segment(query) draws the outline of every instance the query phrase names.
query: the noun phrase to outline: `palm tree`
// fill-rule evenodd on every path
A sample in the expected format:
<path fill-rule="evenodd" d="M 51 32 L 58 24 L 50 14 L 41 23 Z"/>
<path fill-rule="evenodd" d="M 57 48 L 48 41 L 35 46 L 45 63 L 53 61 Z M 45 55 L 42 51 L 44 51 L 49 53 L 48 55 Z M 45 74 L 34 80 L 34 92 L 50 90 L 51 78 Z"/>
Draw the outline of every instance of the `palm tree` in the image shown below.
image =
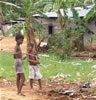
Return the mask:
<path fill-rule="evenodd" d="M 2 26 L 3 20 L 2 13 L 0 11 L 0 30 L 1 30 L 4 37 L 5 34 Z"/>
<path fill-rule="evenodd" d="M 25 32 L 27 33 L 27 43 L 32 42 L 35 44 L 35 49 L 38 50 L 37 42 L 36 42 L 34 30 L 34 24 L 37 25 L 41 25 L 40 29 L 41 28 L 43 27 L 37 20 L 32 17 L 34 14 L 41 14 L 39 15 L 44 16 L 43 12 L 42 14 L 43 4 L 41 7 L 40 4 L 39 5 L 38 0 L 21 0 L 19 5 L 13 4 L 15 3 L 0 1 L 1 6 L 3 3 L 3 5 L 8 7 L 9 8 L 10 6 L 10 9 L 8 9 L 7 15 L 12 15 L 13 18 L 13 16 L 16 17 L 14 15 L 18 14 L 18 17 L 24 17 L 25 19 L 24 23 L 20 23 L 17 25 L 13 25 L 14 28 L 22 29 L 22 28 L 26 30 Z M 12 32 L 12 27 L 11 30 Z M 15 26 L 17 27 L 14 27 Z"/>

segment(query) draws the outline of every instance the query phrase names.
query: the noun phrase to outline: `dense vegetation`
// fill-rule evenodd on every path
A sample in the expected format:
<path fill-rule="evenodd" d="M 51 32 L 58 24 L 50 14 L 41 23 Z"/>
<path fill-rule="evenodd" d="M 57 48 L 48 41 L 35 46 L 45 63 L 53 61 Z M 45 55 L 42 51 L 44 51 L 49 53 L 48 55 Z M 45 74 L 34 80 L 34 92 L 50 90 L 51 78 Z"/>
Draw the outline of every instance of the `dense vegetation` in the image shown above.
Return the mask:
<path fill-rule="evenodd" d="M 42 34 L 40 31 L 45 27 L 37 20 L 32 17 L 35 14 L 39 14 L 43 17 L 47 17 L 44 14 L 44 12 L 53 11 L 57 12 L 58 16 L 58 20 L 60 24 L 62 30 L 63 31 L 58 34 L 62 36 L 60 43 L 57 42 L 54 46 L 53 44 L 53 46 L 49 44 L 48 46 L 49 50 L 47 51 L 54 50 L 52 51 L 56 52 L 59 46 L 61 50 L 59 51 L 60 53 L 57 52 L 57 54 L 60 54 L 60 57 L 64 59 L 66 56 L 70 56 L 72 52 L 74 49 L 80 50 L 81 45 L 80 44 L 82 41 L 80 39 L 85 32 L 86 32 L 86 28 L 84 25 L 85 22 L 89 20 L 94 16 L 95 18 L 93 19 L 96 19 L 96 1 L 94 0 L 61 0 L 59 3 L 59 0 L 17 0 L 1 0 L 0 3 L 0 11 L 4 19 L 3 21 L 15 19 L 22 17 L 26 20 L 22 23 L 17 24 L 13 25 L 13 26 L 7 33 L 7 34 L 12 33 L 18 33 L 22 28 L 24 32 L 27 36 L 27 42 L 34 42 L 35 46 L 35 49 L 38 51 L 40 44 L 44 39 L 45 37 L 43 33 L 42 37 L 40 41 L 39 40 L 39 45 L 37 44 L 36 39 L 36 33 L 40 33 Z M 87 5 L 90 5 L 88 4 L 93 4 L 93 6 L 92 8 L 86 16 L 82 19 L 79 17 L 78 12 L 73 8 L 78 6 L 80 7 L 84 7 L 82 8 L 87 9 Z M 73 14 L 73 20 L 70 20 L 70 19 L 67 15 L 67 9 L 70 8 Z M 70 26 L 69 28 L 69 25 L 71 21 L 73 21 L 76 25 L 74 26 Z M 63 17 L 60 11 L 61 7 L 63 9 L 64 15 Z M 78 46 L 75 49 L 74 47 L 74 42 L 76 41 Z M 56 39 L 55 41 L 59 41 L 58 40 L 58 38 L 55 38 Z M 54 37 L 53 35 L 51 38 L 54 38 Z M 56 36 L 54 33 L 55 37 L 56 37 Z M 54 40 L 52 40 L 53 42 L 54 42 Z M 34 31 L 35 29 L 35 33 Z"/>

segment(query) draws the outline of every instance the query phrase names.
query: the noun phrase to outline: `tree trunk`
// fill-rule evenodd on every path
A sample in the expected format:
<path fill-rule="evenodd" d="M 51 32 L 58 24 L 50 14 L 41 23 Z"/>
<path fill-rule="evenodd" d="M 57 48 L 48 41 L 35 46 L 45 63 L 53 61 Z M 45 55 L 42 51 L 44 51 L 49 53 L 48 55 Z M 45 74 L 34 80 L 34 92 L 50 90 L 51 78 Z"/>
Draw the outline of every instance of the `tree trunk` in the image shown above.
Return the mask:
<path fill-rule="evenodd" d="M 79 51 L 83 51 L 84 49 L 83 36 L 83 35 L 79 37 L 77 41 L 77 50 Z"/>
<path fill-rule="evenodd" d="M 3 22 L 2 14 L 0 12 L 0 28 L 2 32 L 3 36 L 5 36 L 5 35 L 2 24 Z"/>
<path fill-rule="evenodd" d="M 66 38 L 66 45 L 67 43 L 66 47 L 66 51 L 67 55 L 70 55 L 71 53 L 71 46 L 72 48 L 71 44 L 72 46 L 71 42 L 70 37 L 71 39 L 71 31 L 66 31 L 66 35 L 63 37 Z M 62 31 L 64 31 L 64 28 L 68 27 L 67 26 L 66 22 L 61 13 L 59 9 L 58 14 L 58 20 L 60 24 Z"/>
<path fill-rule="evenodd" d="M 31 42 L 34 43 L 34 48 L 38 53 L 38 48 L 37 43 L 35 37 L 34 31 L 30 22 L 30 20 L 26 20 L 26 22 L 28 26 L 27 41 L 27 43 Z"/>
<path fill-rule="evenodd" d="M 64 19 L 59 9 L 58 14 L 58 20 L 60 24 L 62 30 L 64 30 L 64 29 L 66 26 L 65 20 Z"/>

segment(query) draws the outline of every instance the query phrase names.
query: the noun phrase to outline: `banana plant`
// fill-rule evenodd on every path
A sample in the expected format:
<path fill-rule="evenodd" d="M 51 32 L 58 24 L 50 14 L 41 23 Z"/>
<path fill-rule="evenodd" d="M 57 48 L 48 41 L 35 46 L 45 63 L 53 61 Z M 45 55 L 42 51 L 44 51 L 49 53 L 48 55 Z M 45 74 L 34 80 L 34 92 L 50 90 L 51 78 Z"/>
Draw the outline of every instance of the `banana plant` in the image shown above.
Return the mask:
<path fill-rule="evenodd" d="M 68 19 L 67 10 L 68 8 L 73 8 L 74 9 L 73 7 L 79 6 L 79 7 L 83 7 L 86 8 L 86 6 L 80 0 L 61 0 L 59 1 L 59 0 L 40 0 L 39 2 L 44 2 L 46 6 L 44 8 L 43 10 L 44 10 L 44 12 L 53 11 L 57 12 L 58 15 L 59 21 L 60 22 L 62 28 L 64 29 L 65 26 L 66 26 L 64 21 L 66 21 L 66 20 L 68 21 L 67 19 Z M 63 13 L 64 13 L 64 15 L 62 15 L 60 10 L 63 9 Z M 72 9 L 73 14 L 75 14 Z M 74 16 L 74 15 L 73 16 Z M 64 20 L 65 19 L 65 20 Z"/>
<path fill-rule="evenodd" d="M 62 0 L 58 1 L 60 0 L 46 0 L 46 7 L 45 5 L 44 10 L 45 12 L 52 11 L 56 11 L 58 15 L 58 20 L 60 24 L 62 30 L 64 34 L 64 38 L 66 38 L 65 41 L 66 39 L 66 48 L 68 49 L 69 48 L 70 50 L 70 45 L 69 46 L 67 45 L 68 43 L 69 45 L 73 39 L 72 38 L 74 37 L 76 39 L 79 37 L 81 32 L 77 32 L 77 29 L 81 31 L 83 29 L 84 29 L 82 25 L 82 22 L 80 18 L 78 13 L 75 8 L 77 6 L 85 8 L 88 8 L 83 4 L 84 3 L 79 0 Z M 75 30 L 72 30 L 74 26 L 69 27 L 70 21 L 70 17 L 69 19 L 67 12 L 69 8 L 71 10 L 73 15 L 73 19 L 76 25 L 77 26 L 73 29 Z M 74 34 L 76 36 L 72 36 L 72 32 L 70 31 L 75 31 L 76 30 L 76 32 L 74 32 Z M 64 9 L 62 10 L 63 14 L 62 16 L 61 9 Z M 39 1 L 43 1 L 45 0 L 41 0 Z M 47 1 L 49 2 L 47 5 Z M 75 34 L 76 33 L 78 33 L 78 37 L 77 34 Z"/>
<path fill-rule="evenodd" d="M 5 8 L 9 8 L 7 11 L 6 16 L 9 16 L 10 18 L 10 15 L 16 17 L 14 16 L 16 12 L 19 16 L 17 17 L 24 17 L 25 19 L 23 23 L 18 23 L 20 24 L 13 25 L 13 29 L 11 28 L 8 32 L 8 33 L 10 32 L 19 31 L 20 29 L 24 29 L 26 34 L 27 34 L 27 43 L 32 42 L 35 44 L 35 48 L 38 52 L 38 46 L 35 38 L 35 34 L 34 29 L 36 29 L 36 27 L 38 28 L 39 26 L 39 29 L 44 28 L 40 23 L 40 22 L 35 19 L 33 18 L 35 17 L 31 17 L 35 14 L 40 14 L 40 15 L 45 17 L 43 13 L 42 12 L 43 6 L 40 6 L 39 2 L 38 1 L 40 0 L 35 1 L 37 0 L 33 1 L 35 0 L 22 0 L 22 1 L 20 0 L 20 4 L 19 5 L 13 4 L 15 3 L 8 2 L 0 1 L 0 5 L 3 5 L 7 7 Z"/>
<path fill-rule="evenodd" d="M 84 4 L 85 3 L 87 6 L 89 3 L 93 6 L 92 7 L 91 9 L 83 20 L 84 21 L 86 22 L 87 21 L 93 17 L 94 17 L 95 21 L 96 19 L 96 0 L 85 0 Z"/>

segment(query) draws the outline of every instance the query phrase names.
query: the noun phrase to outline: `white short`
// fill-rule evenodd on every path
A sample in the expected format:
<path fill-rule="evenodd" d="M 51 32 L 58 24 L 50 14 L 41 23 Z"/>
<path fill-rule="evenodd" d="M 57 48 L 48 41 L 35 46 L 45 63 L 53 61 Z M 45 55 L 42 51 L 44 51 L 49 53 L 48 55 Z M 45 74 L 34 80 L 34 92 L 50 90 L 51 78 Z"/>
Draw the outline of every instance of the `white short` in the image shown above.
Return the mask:
<path fill-rule="evenodd" d="M 37 80 L 42 78 L 42 75 L 40 74 L 40 70 L 38 66 L 36 65 L 29 65 L 29 79 L 36 79 Z"/>

